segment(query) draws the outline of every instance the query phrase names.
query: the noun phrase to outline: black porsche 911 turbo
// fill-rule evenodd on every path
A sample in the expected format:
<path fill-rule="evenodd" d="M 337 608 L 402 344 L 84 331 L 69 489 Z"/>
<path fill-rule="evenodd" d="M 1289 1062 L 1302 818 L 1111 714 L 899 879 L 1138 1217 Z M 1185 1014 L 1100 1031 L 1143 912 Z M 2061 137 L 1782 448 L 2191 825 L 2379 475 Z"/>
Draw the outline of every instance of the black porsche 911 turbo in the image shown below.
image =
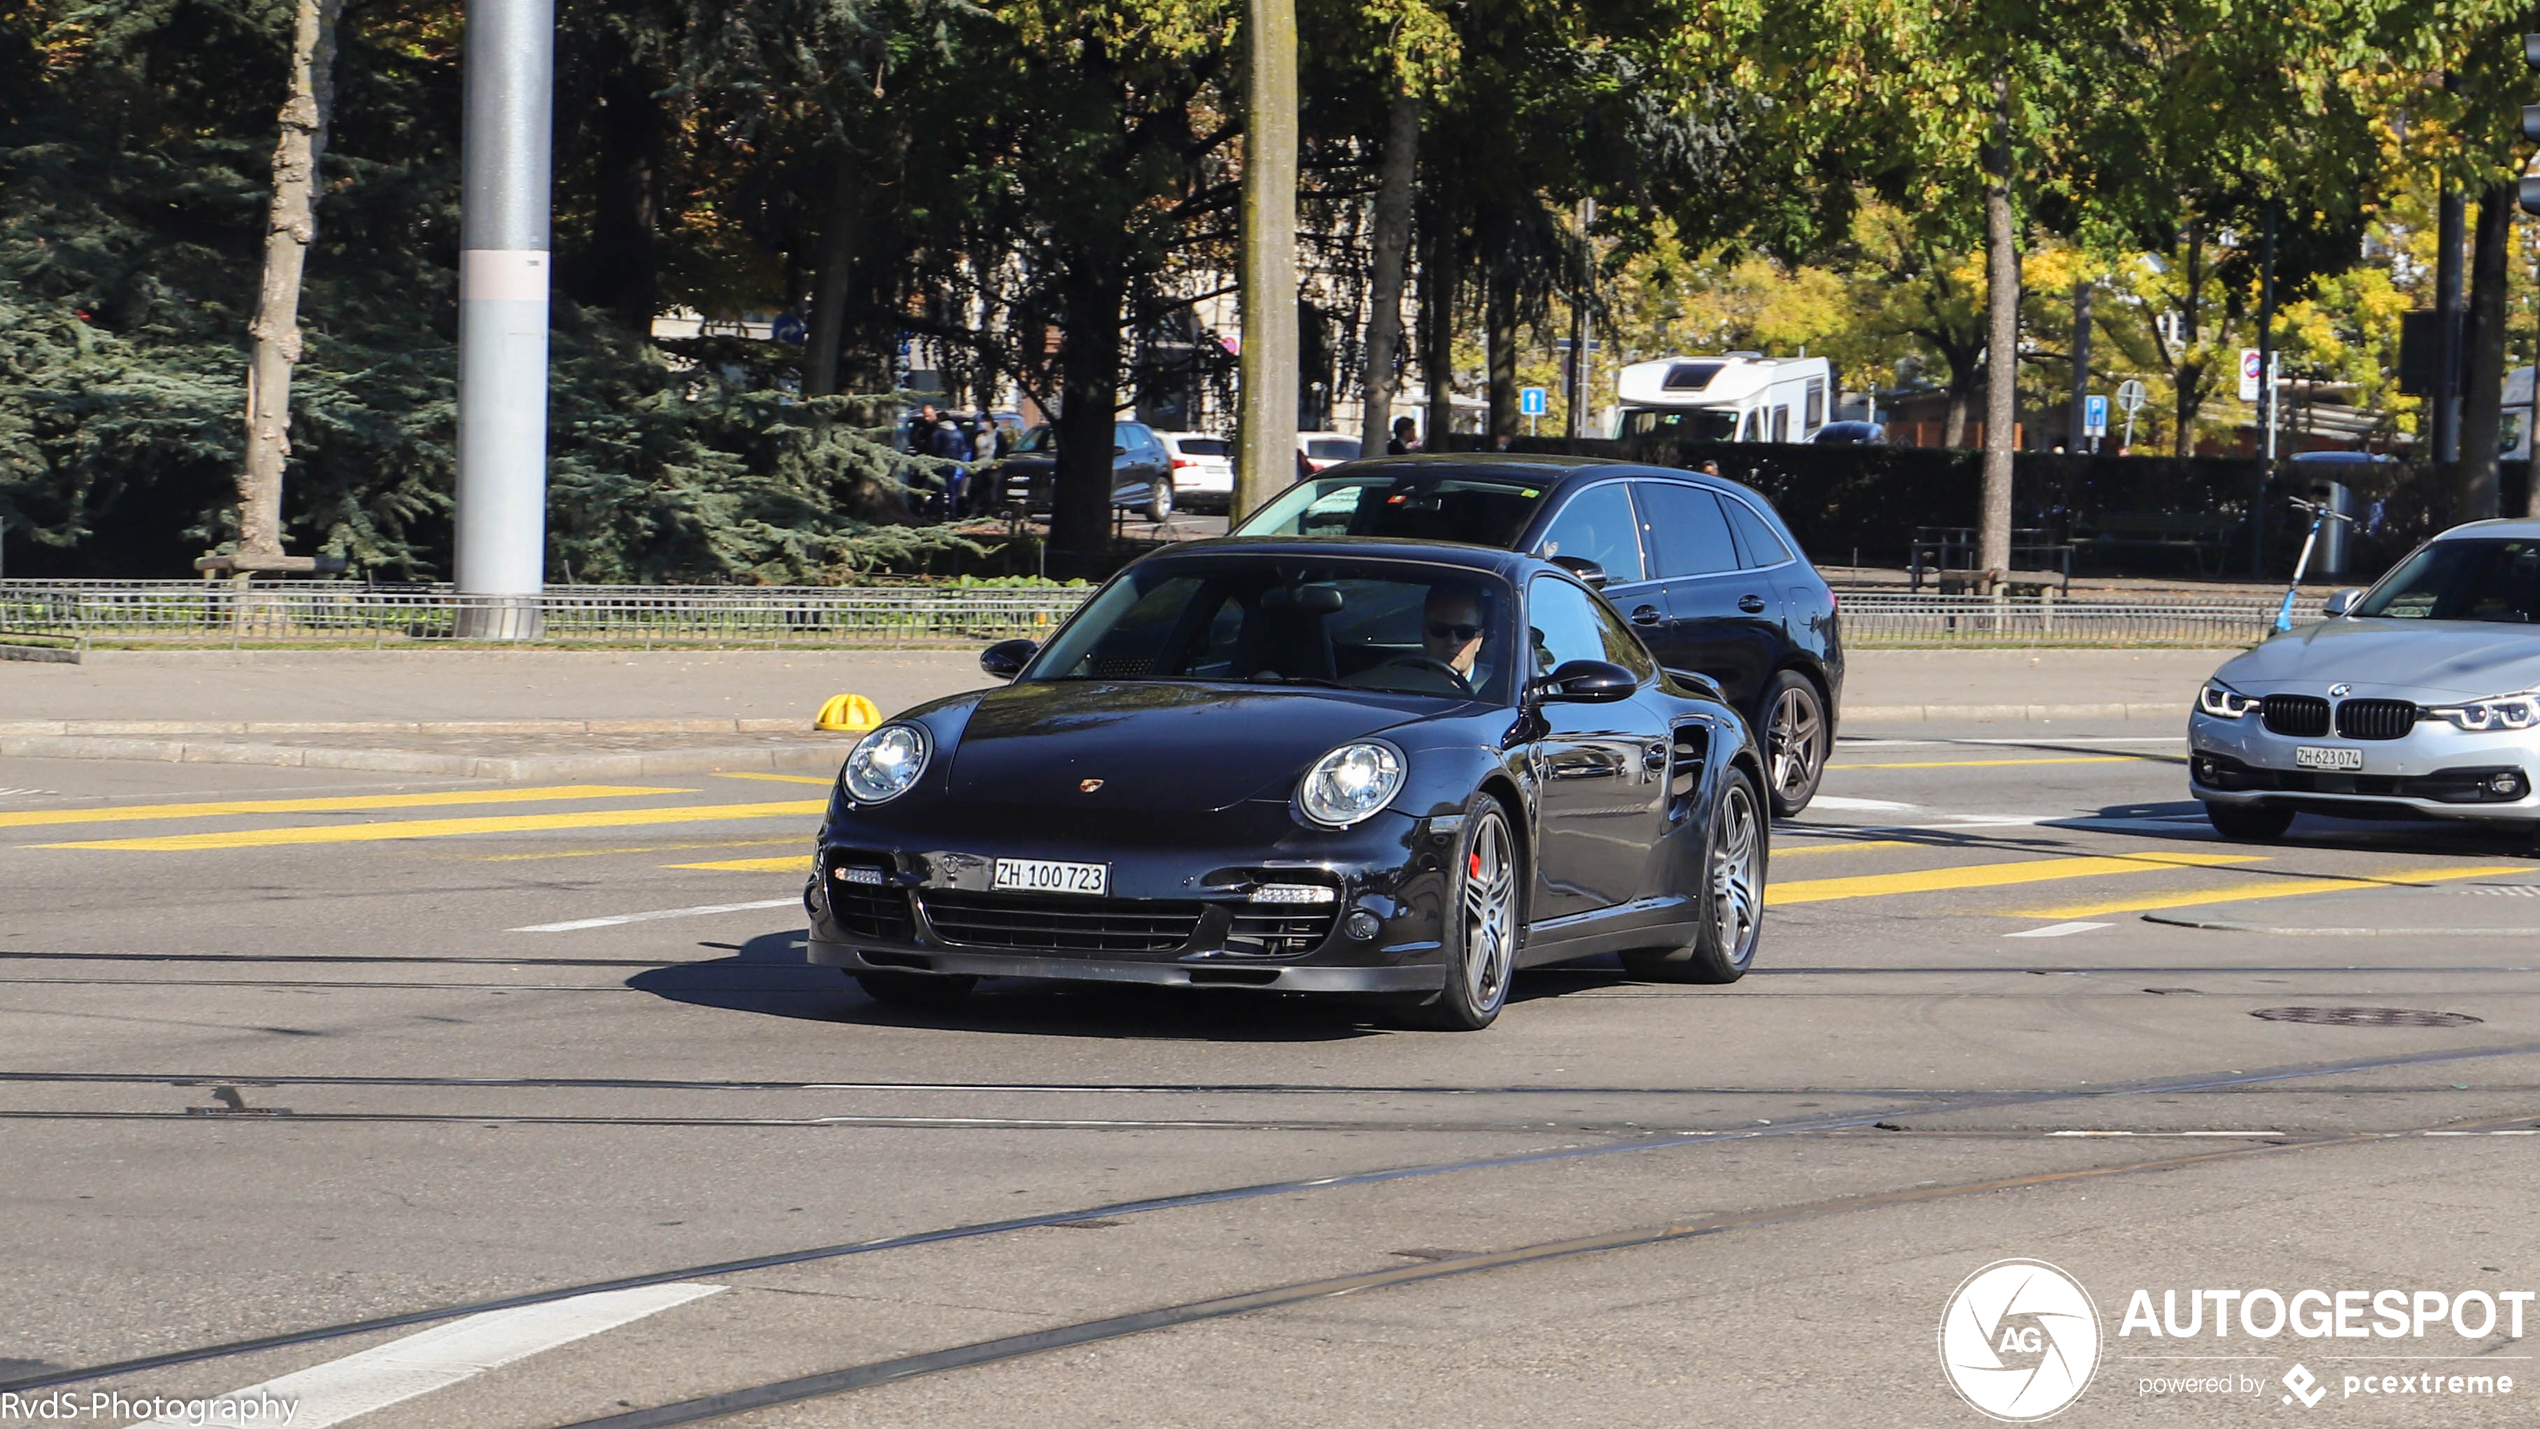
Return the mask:
<path fill-rule="evenodd" d="M 1517 968 L 1613 951 L 1645 977 L 1733 982 L 1755 957 L 1768 850 L 1761 759 L 1744 720 L 1697 676 L 1666 675 L 1626 625 L 1567 569 L 1518 553 L 1439 543 L 1329 539 L 1199 541 L 1140 559 L 1101 589 L 1043 648 L 1021 640 L 989 648 L 981 664 L 1010 684 L 923 704 L 866 735 L 846 759 L 828 807 L 806 896 L 812 962 L 848 969 L 877 1000 L 949 1005 L 989 975 L 1386 996 L 1417 1025 L 1474 1030 L 1494 1020 Z"/>

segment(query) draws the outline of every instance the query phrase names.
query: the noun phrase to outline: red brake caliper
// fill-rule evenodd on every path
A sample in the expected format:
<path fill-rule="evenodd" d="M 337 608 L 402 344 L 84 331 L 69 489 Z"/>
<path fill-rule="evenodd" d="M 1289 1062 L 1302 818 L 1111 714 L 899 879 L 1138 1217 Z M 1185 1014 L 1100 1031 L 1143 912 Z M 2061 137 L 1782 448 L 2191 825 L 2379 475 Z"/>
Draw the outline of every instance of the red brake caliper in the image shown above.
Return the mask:
<path fill-rule="evenodd" d="M 1468 875 L 1475 878 L 1480 876 L 1482 869 L 1482 861 L 1477 849 L 1469 854 Z"/>

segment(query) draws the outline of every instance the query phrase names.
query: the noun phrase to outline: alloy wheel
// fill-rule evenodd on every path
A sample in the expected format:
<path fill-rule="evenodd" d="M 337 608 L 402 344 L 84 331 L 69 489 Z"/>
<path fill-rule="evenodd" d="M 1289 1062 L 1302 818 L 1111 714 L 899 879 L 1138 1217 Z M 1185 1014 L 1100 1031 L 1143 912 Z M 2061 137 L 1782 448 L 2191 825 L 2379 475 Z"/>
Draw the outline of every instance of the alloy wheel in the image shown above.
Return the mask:
<path fill-rule="evenodd" d="M 1505 816 L 1494 808 L 1477 815 L 1467 854 L 1466 876 L 1463 887 L 1464 977 L 1470 1006 L 1481 1013 L 1495 1010 L 1505 999 L 1513 970 L 1516 935 L 1516 882 L 1512 840 Z"/>
<path fill-rule="evenodd" d="M 1821 745 L 1824 718 L 1809 691 L 1795 684 L 1780 691 L 1769 725 L 1769 759 L 1774 792 L 1788 799 L 1798 799 L 1813 790 L 1823 756 Z"/>
<path fill-rule="evenodd" d="M 1720 956 L 1733 967 L 1741 969 L 1751 955 L 1760 916 L 1760 879 L 1761 823 L 1757 807 L 1743 780 L 1729 787 L 1719 809 L 1711 857 L 1711 912 Z"/>

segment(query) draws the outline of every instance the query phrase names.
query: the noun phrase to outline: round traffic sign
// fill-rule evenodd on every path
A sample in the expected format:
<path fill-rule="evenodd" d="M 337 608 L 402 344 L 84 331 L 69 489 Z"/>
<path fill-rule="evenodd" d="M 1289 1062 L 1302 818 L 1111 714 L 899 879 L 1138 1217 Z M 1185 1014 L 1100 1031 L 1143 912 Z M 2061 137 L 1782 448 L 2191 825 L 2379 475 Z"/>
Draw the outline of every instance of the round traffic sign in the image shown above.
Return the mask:
<path fill-rule="evenodd" d="M 2116 389 L 2115 398 L 2117 405 L 2130 416 L 2146 404 L 2148 394 L 2145 386 L 2140 380 L 2128 379 Z"/>

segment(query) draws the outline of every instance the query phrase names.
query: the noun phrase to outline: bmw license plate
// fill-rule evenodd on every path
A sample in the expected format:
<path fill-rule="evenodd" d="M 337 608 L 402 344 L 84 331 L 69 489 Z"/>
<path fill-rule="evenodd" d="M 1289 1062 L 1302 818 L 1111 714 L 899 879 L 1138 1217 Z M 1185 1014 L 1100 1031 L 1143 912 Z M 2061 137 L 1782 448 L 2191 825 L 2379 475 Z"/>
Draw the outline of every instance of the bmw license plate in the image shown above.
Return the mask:
<path fill-rule="evenodd" d="M 2364 764 L 2363 750 L 2356 748 L 2317 746 L 2298 746 L 2295 752 L 2295 763 L 2298 768 L 2318 770 L 2345 771 L 2360 771 Z"/>
<path fill-rule="evenodd" d="M 1108 864 L 1000 858 L 993 863 L 992 889 L 1103 896 L 1108 892 Z"/>

